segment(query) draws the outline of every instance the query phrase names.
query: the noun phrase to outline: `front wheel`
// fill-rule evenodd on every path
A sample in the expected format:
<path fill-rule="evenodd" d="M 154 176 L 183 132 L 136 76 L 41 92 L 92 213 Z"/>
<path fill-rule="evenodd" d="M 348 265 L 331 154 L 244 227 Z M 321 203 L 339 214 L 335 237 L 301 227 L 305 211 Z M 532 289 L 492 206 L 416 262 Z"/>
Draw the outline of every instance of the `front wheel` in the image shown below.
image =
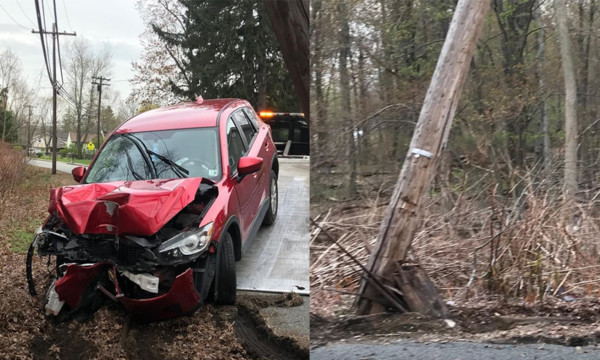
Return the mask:
<path fill-rule="evenodd" d="M 217 258 L 217 268 L 214 283 L 214 295 L 215 303 L 221 305 L 234 305 L 236 301 L 236 295 L 237 283 L 235 267 L 235 259 L 233 243 L 230 233 L 224 233 Z"/>
<path fill-rule="evenodd" d="M 270 196 L 269 207 L 265 216 L 263 220 L 263 225 L 269 225 L 273 224 L 276 218 L 278 209 L 278 191 L 277 176 L 274 170 L 271 170 L 270 181 Z"/>

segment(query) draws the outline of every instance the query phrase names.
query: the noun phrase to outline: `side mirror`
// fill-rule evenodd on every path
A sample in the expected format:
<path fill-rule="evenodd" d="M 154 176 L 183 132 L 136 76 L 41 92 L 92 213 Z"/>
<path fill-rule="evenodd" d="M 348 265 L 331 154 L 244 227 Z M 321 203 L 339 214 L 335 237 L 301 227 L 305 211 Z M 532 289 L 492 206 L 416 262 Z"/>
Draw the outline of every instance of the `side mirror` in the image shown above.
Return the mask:
<path fill-rule="evenodd" d="M 263 159 L 255 157 L 241 157 L 238 162 L 238 180 L 240 180 L 247 175 L 254 173 L 260 170 L 263 164 Z"/>
<path fill-rule="evenodd" d="M 71 173 L 75 181 L 79 183 L 84 176 L 86 171 L 86 168 L 82 166 L 80 166 L 74 168 Z"/>

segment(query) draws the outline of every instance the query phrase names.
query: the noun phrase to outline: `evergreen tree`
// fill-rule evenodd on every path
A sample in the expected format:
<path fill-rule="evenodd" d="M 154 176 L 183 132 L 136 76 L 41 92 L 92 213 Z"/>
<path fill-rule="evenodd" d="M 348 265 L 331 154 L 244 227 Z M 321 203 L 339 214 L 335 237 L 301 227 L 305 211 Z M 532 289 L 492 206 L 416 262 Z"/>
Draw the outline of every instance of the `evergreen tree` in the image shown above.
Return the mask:
<path fill-rule="evenodd" d="M 288 74 L 262 2 L 238 1 L 207 1 L 179 0 L 185 12 L 181 18 L 183 31 L 179 33 L 168 32 L 153 24 L 153 32 L 170 47 L 178 47 L 184 55 L 182 59 L 174 59 L 183 79 L 183 84 L 170 80 L 172 91 L 177 95 L 193 100 L 199 95 L 212 98 L 237 97 L 247 99 L 260 109 L 267 106 L 284 110 L 297 110 L 299 106 Z"/>

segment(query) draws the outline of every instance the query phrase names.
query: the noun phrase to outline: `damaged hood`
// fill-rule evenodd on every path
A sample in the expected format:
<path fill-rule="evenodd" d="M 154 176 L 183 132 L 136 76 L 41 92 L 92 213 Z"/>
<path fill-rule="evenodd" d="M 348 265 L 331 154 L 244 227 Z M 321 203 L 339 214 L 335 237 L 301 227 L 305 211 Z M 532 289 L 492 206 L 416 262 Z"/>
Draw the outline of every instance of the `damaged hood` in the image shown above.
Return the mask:
<path fill-rule="evenodd" d="M 124 181 L 104 183 L 99 183 L 60 187 L 51 190 L 50 197 L 49 212 L 61 217 L 72 232 L 76 234 L 127 234 L 145 236 L 154 234 L 181 210 L 194 200 L 196 193 L 203 178 L 184 178 L 182 179 Z"/>

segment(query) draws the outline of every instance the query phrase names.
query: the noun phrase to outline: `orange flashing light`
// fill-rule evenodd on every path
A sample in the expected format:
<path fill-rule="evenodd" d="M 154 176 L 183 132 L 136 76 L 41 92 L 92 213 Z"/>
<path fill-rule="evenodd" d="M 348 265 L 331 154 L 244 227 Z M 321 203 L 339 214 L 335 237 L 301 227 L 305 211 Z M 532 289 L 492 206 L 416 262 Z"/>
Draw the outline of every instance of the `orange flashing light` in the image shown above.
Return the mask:
<path fill-rule="evenodd" d="M 274 116 L 274 113 L 271 111 L 262 111 L 258 113 L 261 118 L 270 118 Z"/>

